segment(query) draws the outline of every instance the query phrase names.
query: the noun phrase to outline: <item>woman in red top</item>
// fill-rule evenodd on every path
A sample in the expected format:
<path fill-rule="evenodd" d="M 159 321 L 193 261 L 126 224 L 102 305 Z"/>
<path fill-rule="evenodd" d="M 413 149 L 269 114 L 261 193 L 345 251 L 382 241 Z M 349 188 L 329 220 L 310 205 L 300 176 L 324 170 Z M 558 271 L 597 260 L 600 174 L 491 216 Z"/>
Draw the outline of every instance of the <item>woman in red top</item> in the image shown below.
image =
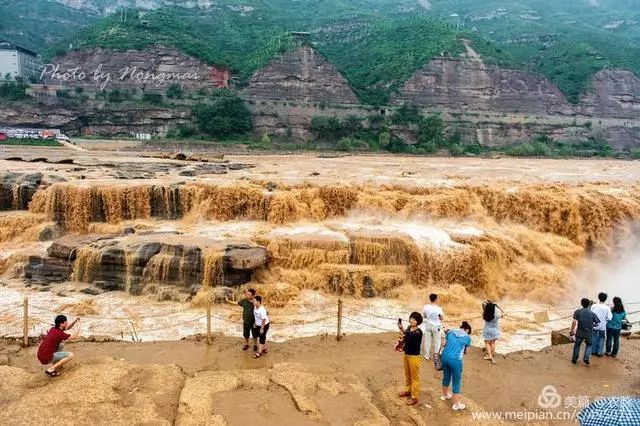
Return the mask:
<path fill-rule="evenodd" d="M 55 327 L 51 328 L 40 345 L 37 354 L 38 360 L 44 365 L 51 363 L 54 364 L 44 372 L 51 377 L 60 376 L 60 369 L 74 357 L 73 353 L 62 351 L 62 342 L 70 338 L 73 339 L 77 338 L 79 334 L 79 326 L 73 335 L 66 333 L 65 330 L 68 330 L 78 323 L 79 317 L 70 324 L 69 324 L 65 315 L 58 315 L 55 319 Z"/>

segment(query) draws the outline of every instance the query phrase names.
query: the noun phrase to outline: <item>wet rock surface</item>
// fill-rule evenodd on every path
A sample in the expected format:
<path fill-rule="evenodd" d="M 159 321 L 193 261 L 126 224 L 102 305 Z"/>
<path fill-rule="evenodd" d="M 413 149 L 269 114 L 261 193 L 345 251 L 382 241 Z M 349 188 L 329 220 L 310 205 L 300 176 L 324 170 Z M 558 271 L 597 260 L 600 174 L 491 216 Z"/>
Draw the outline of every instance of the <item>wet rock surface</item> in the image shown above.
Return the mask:
<path fill-rule="evenodd" d="M 43 177 L 43 173 L 29 173 L 9 172 L 0 176 L 0 210 L 23 210 L 27 208 L 28 204 L 42 182 Z"/>
<path fill-rule="evenodd" d="M 72 264 L 68 261 L 52 257 L 29 256 L 27 261 L 23 268 L 23 277 L 32 283 L 44 285 L 51 283 L 58 283 L 70 280 L 72 272 Z"/>
<path fill-rule="evenodd" d="M 52 243 L 47 250 L 47 254 L 51 257 L 66 260 L 72 261 L 76 259 L 76 256 L 79 249 L 89 244 L 100 240 L 112 238 L 114 235 L 90 234 L 81 235 L 71 234 L 58 239 L 53 242 Z"/>
<path fill-rule="evenodd" d="M 31 256 L 23 267 L 22 277 L 33 283 L 62 282 L 72 279 L 93 284 L 98 289 L 107 291 L 122 290 L 134 295 L 150 292 L 157 294 L 160 300 L 177 300 L 183 297 L 172 294 L 173 289 L 146 288 L 150 285 L 174 286 L 183 293 L 195 294 L 201 286 L 241 285 L 250 281 L 254 271 L 267 265 L 268 255 L 265 248 L 246 242 L 197 239 L 175 233 L 143 233 L 123 235 L 107 234 L 68 235 L 53 242 L 47 250 L 47 256 Z"/>

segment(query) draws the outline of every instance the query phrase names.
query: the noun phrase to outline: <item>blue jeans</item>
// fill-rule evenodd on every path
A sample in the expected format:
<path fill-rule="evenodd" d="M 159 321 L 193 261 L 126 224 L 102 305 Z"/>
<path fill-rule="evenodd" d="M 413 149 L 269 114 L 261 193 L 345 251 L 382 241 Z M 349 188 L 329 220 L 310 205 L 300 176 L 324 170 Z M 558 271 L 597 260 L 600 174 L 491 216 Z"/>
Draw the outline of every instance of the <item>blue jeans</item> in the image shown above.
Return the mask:
<path fill-rule="evenodd" d="M 620 329 L 615 329 L 607 328 L 606 333 L 606 353 L 607 353 L 613 356 L 617 356 L 619 349 L 619 338 L 621 331 Z"/>
<path fill-rule="evenodd" d="M 593 346 L 592 353 L 599 355 L 603 355 L 605 338 L 605 330 L 593 330 Z"/>
<path fill-rule="evenodd" d="M 583 361 L 588 362 L 591 354 L 592 346 L 592 336 L 580 337 L 576 336 L 576 339 L 574 344 L 572 361 L 575 362 L 579 359 L 580 347 L 583 341 L 585 342 L 585 348 Z"/>
<path fill-rule="evenodd" d="M 460 394 L 462 371 L 463 367 L 462 360 L 457 359 L 442 358 L 443 374 L 442 386 L 447 388 L 452 380 L 452 388 L 453 394 Z"/>

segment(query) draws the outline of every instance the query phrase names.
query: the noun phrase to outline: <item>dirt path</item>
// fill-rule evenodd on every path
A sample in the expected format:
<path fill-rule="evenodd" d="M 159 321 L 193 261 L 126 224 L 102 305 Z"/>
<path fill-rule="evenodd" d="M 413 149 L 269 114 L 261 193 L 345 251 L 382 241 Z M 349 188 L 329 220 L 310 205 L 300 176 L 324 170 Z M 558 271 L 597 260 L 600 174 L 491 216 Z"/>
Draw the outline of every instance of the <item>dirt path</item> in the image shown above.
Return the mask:
<path fill-rule="evenodd" d="M 336 379 L 341 386 L 356 380 L 373 395 L 372 404 L 393 424 L 460 424 L 479 423 L 473 418 L 474 412 L 506 412 L 528 410 L 539 412 L 538 397 L 543 387 L 553 385 L 565 402 L 567 397 L 594 399 L 599 396 L 616 395 L 640 396 L 640 340 L 622 340 L 619 359 L 594 359 L 590 367 L 581 364 L 574 366 L 569 362 L 571 347 L 567 345 L 549 348 L 539 352 L 520 352 L 501 357 L 496 366 L 484 361 L 480 350 L 474 347 L 466 357 L 462 393 L 469 408 L 463 413 L 454 413 L 448 404 L 439 400 L 440 374 L 433 370 L 430 363 L 425 362 L 421 371 L 423 389 L 422 404 L 415 410 L 400 404 L 394 396 L 402 384 L 402 357 L 391 349 L 397 335 L 391 333 L 375 335 L 350 335 L 340 343 L 329 337 L 304 338 L 270 346 L 270 353 L 262 359 L 251 359 L 251 353 L 240 351 L 238 339 L 218 336 L 211 346 L 195 341 L 143 343 L 77 343 L 66 346 L 77 355 L 78 362 L 60 377 L 77 375 L 109 358 L 120 360 L 121 364 L 150 367 L 153 363 L 168 368 L 175 364 L 184 372 L 186 383 L 179 403 L 177 390 L 167 398 L 167 412 L 171 422 L 184 418 L 183 406 L 194 381 L 202 381 L 201 376 L 234 371 L 238 374 L 262 374 L 261 380 L 267 380 L 263 391 L 256 385 L 249 387 L 241 384 L 236 392 L 214 394 L 208 401 L 229 424 L 242 424 L 249 420 L 247 400 L 255 400 L 266 407 L 264 424 L 276 424 L 279 413 L 290 415 L 294 424 L 353 424 L 359 413 L 366 412 L 361 394 L 342 391 L 335 394 L 343 396 L 339 402 L 328 394 L 316 393 L 313 400 L 320 418 L 293 406 L 284 387 L 297 402 L 296 392 L 303 392 L 294 385 L 303 378 L 299 374 L 320 374 L 324 381 Z M 42 368 L 35 360 L 35 347 L 10 355 L 10 365 L 34 374 L 42 384 L 44 395 L 51 382 L 43 378 Z M 284 372 L 297 378 L 292 385 L 277 380 Z M 222 380 L 217 376 L 211 383 L 206 389 L 220 385 Z M 283 367 L 284 363 L 296 363 L 294 373 Z M 332 417 L 336 410 L 342 410 L 342 416 Z M 192 406 L 188 411 L 192 416 L 195 411 Z M 562 404 L 556 411 L 566 409 Z M 271 377 L 271 382 L 263 377 Z"/>

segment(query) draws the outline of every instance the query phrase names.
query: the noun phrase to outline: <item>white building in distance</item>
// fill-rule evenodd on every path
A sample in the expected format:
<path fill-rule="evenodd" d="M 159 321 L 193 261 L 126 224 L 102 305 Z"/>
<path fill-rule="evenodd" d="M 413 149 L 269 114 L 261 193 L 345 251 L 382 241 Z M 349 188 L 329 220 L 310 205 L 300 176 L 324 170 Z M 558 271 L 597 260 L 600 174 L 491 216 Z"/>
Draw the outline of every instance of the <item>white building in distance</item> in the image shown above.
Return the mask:
<path fill-rule="evenodd" d="M 0 80 L 5 80 L 8 73 L 12 79 L 20 78 L 27 80 L 31 77 L 39 78 L 41 63 L 36 53 L 20 46 L 6 41 L 0 41 Z"/>

